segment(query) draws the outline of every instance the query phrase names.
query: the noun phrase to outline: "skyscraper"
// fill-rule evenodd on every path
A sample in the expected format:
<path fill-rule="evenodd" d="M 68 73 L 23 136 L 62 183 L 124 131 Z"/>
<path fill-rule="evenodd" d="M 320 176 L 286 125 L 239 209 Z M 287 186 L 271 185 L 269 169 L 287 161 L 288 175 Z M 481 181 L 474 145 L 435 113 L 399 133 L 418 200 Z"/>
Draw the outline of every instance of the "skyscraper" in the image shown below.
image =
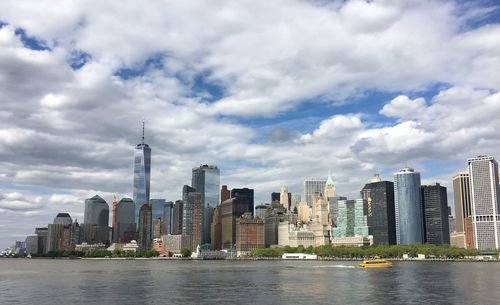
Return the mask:
<path fill-rule="evenodd" d="M 182 200 L 176 200 L 173 206 L 172 213 L 172 234 L 174 235 L 178 235 L 182 234 L 183 213 L 183 204 L 184 204 Z"/>
<path fill-rule="evenodd" d="M 323 194 L 325 187 L 327 181 L 323 179 L 309 179 L 304 181 L 304 195 L 303 200 L 310 206 L 312 206 L 312 197 L 313 193 L 319 193 Z"/>
<path fill-rule="evenodd" d="M 196 192 L 201 193 L 202 215 L 202 244 L 210 243 L 211 234 L 210 233 L 211 217 L 213 210 L 220 202 L 220 172 L 216 165 L 203 165 L 192 169 L 192 182 L 191 186 L 195 188 Z"/>
<path fill-rule="evenodd" d="M 245 188 L 233 188 L 231 191 L 231 198 L 238 198 L 247 204 L 248 208 L 248 212 L 254 213 L 254 191 L 253 189 Z"/>
<path fill-rule="evenodd" d="M 222 185 L 222 187 L 220 193 L 220 203 L 221 203 L 229 199 L 230 197 L 230 191 L 227 186 L 228 185 Z"/>
<path fill-rule="evenodd" d="M 327 200 L 328 200 L 331 198 L 337 197 L 336 190 L 333 180 L 330 173 L 329 174 L 327 180 L 325 184 L 324 191 L 324 195 Z"/>
<path fill-rule="evenodd" d="M 163 226 L 163 230 L 164 234 L 168 235 L 169 234 L 173 234 L 172 230 L 173 228 L 173 223 L 172 225 L 173 219 L 173 203 L 174 202 L 170 201 L 165 203 L 163 213 L 163 222 L 164 220 Z"/>
<path fill-rule="evenodd" d="M 451 241 L 452 245 L 468 248 L 474 248 L 474 235 L 472 229 L 472 204 L 470 183 L 469 172 L 459 172 L 453 176 L 453 188 L 455 212 L 455 231 Z"/>
<path fill-rule="evenodd" d="M 116 227 L 114 228 L 115 236 L 115 242 L 124 243 L 129 242 L 134 239 L 136 239 L 135 206 L 133 200 L 129 198 L 123 198 L 117 203 L 116 212 Z"/>
<path fill-rule="evenodd" d="M 164 209 L 166 201 L 165 199 L 150 199 L 150 203 L 152 207 L 152 213 L 153 231 L 152 233 L 154 238 L 157 238 L 157 236 L 161 236 L 163 232 L 164 228 L 164 222 L 163 218 L 164 214 Z M 158 220 L 159 218 L 159 226 L 155 226 L 155 225 Z M 159 227 L 159 231 L 157 230 Z"/>
<path fill-rule="evenodd" d="M 143 204 L 140 210 L 139 225 L 139 244 L 142 249 L 148 249 L 151 247 L 152 235 L 152 209 L 151 205 L 146 203 L 147 204 Z"/>
<path fill-rule="evenodd" d="M 286 186 L 282 186 L 280 190 L 280 202 L 283 207 L 288 210 L 290 210 L 291 202 L 291 195 L 288 191 L 288 189 Z"/>
<path fill-rule="evenodd" d="M 94 224 L 98 226 L 107 227 L 109 226 L 109 207 L 105 200 L 96 194 L 94 197 L 85 200 L 84 223 L 89 224 Z"/>
<path fill-rule="evenodd" d="M 133 193 L 133 200 L 135 204 L 135 223 L 138 224 L 139 222 L 139 212 L 141 208 L 145 203 L 149 203 L 150 195 L 150 182 L 151 160 L 151 150 L 148 144 L 144 144 L 144 123 L 143 121 L 142 138 L 142 142 L 139 144 L 137 144 L 134 150 L 134 178 L 133 182 L 134 186 Z"/>
<path fill-rule="evenodd" d="M 329 213 L 329 206 L 328 202 L 325 197 L 320 194 L 322 193 L 314 193 L 312 197 L 313 203 L 312 202 L 311 218 L 311 222 L 308 228 L 314 233 L 315 239 L 315 246 L 320 246 L 325 245 L 330 243 L 331 239 L 331 232 L 332 228 L 331 223 L 331 219 Z"/>
<path fill-rule="evenodd" d="M 435 185 L 425 185 L 421 187 L 422 206 L 423 210 L 425 241 L 426 243 L 439 245 L 444 244 L 450 244 L 450 237 L 448 217 L 447 189 L 438 183 Z"/>
<path fill-rule="evenodd" d="M 394 197 L 394 182 L 383 181 L 379 178 L 377 179 L 372 179 L 372 182 L 365 185 L 361 191 L 361 196 L 364 201 L 364 211 L 367 218 L 367 223 L 369 230 L 369 235 L 373 235 L 373 243 L 376 245 L 396 244 L 395 206 Z"/>
<path fill-rule="evenodd" d="M 109 223 L 109 207 L 105 200 L 96 194 L 94 197 L 85 200 L 85 208 L 84 221 L 85 229 L 89 228 L 89 225 L 96 225 L 96 233 L 92 242 L 110 242 L 109 232 L 110 234 Z M 91 240 L 84 240 L 87 242 L 91 242 Z"/>
<path fill-rule="evenodd" d="M 236 219 L 242 216 L 245 212 L 249 212 L 253 214 L 253 200 L 251 204 L 247 198 L 243 196 L 239 197 L 240 196 L 233 197 L 234 196 L 221 204 L 221 243 L 222 249 L 233 249 L 236 243 Z"/>
<path fill-rule="evenodd" d="M 404 244 L 423 243 L 424 239 L 423 222 L 422 208 L 421 204 L 420 179 L 420 172 L 415 172 L 413 168 L 406 167 L 394 174 L 395 211 L 396 235 L 397 244 Z"/>
<path fill-rule="evenodd" d="M 190 202 L 190 198 L 189 194 L 195 192 L 194 188 L 184 184 L 183 189 L 182 195 L 183 201 L 182 199 L 183 204 L 182 219 L 182 226 L 181 233 L 187 235 L 191 235 L 192 225 L 193 213 L 194 205 L 193 207 L 194 202 L 191 200 Z"/>
<path fill-rule="evenodd" d="M 496 160 L 490 156 L 479 156 L 475 158 L 468 159 L 468 165 L 471 189 L 472 207 L 472 222 L 474 237 L 475 248 L 480 249 L 496 249 L 500 248 L 500 212 L 499 187 L 498 164 Z"/>
<path fill-rule="evenodd" d="M 338 210 L 337 227 L 332 229 L 332 245 L 356 245 L 360 246 L 364 245 L 368 245 L 372 243 L 369 233 L 369 230 L 367 222 L 367 217 L 364 212 L 365 203 L 363 199 L 358 199 L 354 200 L 338 200 Z"/>

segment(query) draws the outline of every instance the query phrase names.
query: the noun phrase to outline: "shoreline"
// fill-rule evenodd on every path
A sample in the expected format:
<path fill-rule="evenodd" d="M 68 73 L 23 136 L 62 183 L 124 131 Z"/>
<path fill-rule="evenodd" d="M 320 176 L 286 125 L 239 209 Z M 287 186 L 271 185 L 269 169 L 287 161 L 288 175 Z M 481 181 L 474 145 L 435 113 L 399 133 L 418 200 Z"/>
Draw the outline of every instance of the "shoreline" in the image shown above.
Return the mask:
<path fill-rule="evenodd" d="M 20 259 L 39 260 L 37 259 L 48 260 L 50 259 L 55 260 L 116 260 L 120 261 L 127 260 L 155 260 L 178 261 L 265 261 L 309 261 L 313 262 L 324 261 L 336 261 L 357 262 L 365 260 L 367 258 L 334 258 L 302 259 L 265 258 L 236 258 L 214 259 L 181 258 L 163 257 L 153 257 L 149 258 L 139 257 L 93 257 L 95 258 L 87 257 L 36 257 L 28 258 L 24 257 L 10 258 L 1 257 L 7 259 Z M 455 259 L 433 258 L 427 258 L 423 259 L 419 258 L 411 258 L 407 259 L 397 258 L 381 258 L 389 261 L 398 262 L 460 262 L 464 263 L 471 262 L 481 262 L 491 263 L 500 262 L 500 259 L 475 259 L 471 258 Z"/>

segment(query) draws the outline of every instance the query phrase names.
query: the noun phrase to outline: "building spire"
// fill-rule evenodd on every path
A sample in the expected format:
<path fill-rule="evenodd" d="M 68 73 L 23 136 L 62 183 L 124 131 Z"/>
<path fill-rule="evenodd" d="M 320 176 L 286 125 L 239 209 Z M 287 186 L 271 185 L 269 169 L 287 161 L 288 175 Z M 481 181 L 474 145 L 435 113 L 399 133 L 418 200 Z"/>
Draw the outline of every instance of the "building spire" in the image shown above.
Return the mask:
<path fill-rule="evenodd" d="M 145 122 L 143 118 L 142 127 L 142 145 L 146 144 L 145 143 L 145 136 L 144 138 L 145 130 Z"/>

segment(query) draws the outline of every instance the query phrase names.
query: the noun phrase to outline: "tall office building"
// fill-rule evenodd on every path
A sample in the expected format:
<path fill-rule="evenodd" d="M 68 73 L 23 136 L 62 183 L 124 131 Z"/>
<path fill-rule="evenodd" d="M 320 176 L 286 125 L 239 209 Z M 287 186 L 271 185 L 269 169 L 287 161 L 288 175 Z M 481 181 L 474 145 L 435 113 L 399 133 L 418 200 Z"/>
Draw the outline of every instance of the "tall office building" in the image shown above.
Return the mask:
<path fill-rule="evenodd" d="M 203 235 L 206 231 L 203 230 L 204 221 L 203 220 L 203 216 L 202 202 L 201 198 L 202 198 L 201 194 L 197 192 L 189 193 L 188 203 L 189 201 L 190 205 L 188 206 L 192 207 L 191 229 L 190 227 L 192 245 L 191 249 L 194 250 L 199 246 L 203 245 Z"/>
<path fill-rule="evenodd" d="M 246 203 L 248 207 L 248 211 L 252 213 L 253 216 L 254 210 L 254 191 L 253 189 L 245 188 L 233 188 L 231 191 L 231 198 L 238 198 Z"/>
<path fill-rule="evenodd" d="M 468 167 L 470 179 L 472 206 L 472 222 L 474 237 L 475 248 L 483 250 L 488 249 L 500 249 L 500 212 L 499 186 L 498 163 L 492 156 L 479 156 L 475 158 L 468 159 Z"/>
<path fill-rule="evenodd" d="M 166 202 L 164 207 L 163 214 L 163 222 L 164 220 L 163 227 L 163 231 L 165 235 L 172 234 L 173 234 L 173 204 L 175 204 L 171 201 L 167 202 Z"/>
<path fill-rule="evenodd" d="M 166 203 L 166 199 L 150 199 L 150 203 L 152 207 L 152 213 L 153 231 L 152 233 L 155 239 L 158 235 L 159 236 L 163 235 L 164 223 L 163 215 L 164 213 L 164 208 Z M 159 219 L 159 226 L 155 226 L 154 223 L 155 225 Z"/>
<path fill-rule="evenodd" d="M 338 200 L 338 210 L 337 227 L 332 229 L 332 245 L 356 245 L 360 246 L 364 245 L 368 245 L 372 243 L 371 237 L 369 234 L 369 230 L 367 222 L 367 217 L 364 212 L 365 203 L 363 199 L 358 199 L 354 200 Z"/>
<path fill-rule="evenodd" d="M 221 203 L 229 199 L 230 199 L 230 191 L 227 186 L 228 185 L 222 185 L 220 192 L 220 203 Z"/>
<path fill-rule="evenodd" d="M 222 210 L 220 205 L 214 209 L 214 211 L 211 226 L 211 249 L 216 250 L 221 250 L 222 248 L 221 236 L 222 232 L 221 230 L 222 228 Z"/>
<path fill-rule="evenodd" d="M 435 185 L 425 185 L 421 187 L 421 194 L 424 223 L 424 235 L 426 243 L 439 245 L 444 244 L 450 244 L 450 237 L 448 215 L 447 189 L 438 183 Z"/>
<path fill-rule="evenodd" d="M 55 218 L 53 222 L 53 224 L 59 224 L 70 225 L 73 221 L 70 215 L 71 214 L 65 213 L 58 213 Z"/>
<path fill-rule="evenodd" d="M 211 217 L 210 217 L 215 207 L 220 204 L 220 172 L 217 166 L 213 165 L 203 165 L 192 169 L 192 182 L 191 186 L 195 188 L 196 192 L 201 193 L 202 213 L 202 244 L 210 243 L 211 234 L 210 233 Z"/>
<path fill-rule="evenodd" d="M 54 251 L 59 251 L 74 250 L 74 246 L 80 242 L 80 227 L 77 221 L 73 222 L 69 214 L 67 213 L 59 213 L 54 220 L 53 224 L 48 224 L 47 237 L 47 252 Z"/>
<path fill-rule="evenodd" d="M 238 256 L 245 256 L 249 254 L 256 249 L 265 247 L 265 235 L 264 237 L 265 226 L 264 219 L 257 218 L 253 217 L 251 213 L 247 212 L 240 217 L 236 219 L 236 250 Z"/>
<path fill-rule="evenodd" d="M 116 210 L 116 225 L 113 229 L 115 234 L 114 242 L 123 243 L 129 242 L 132 240 L 136 239 L 135 206 L 133 200 L 129 198 L 123 198 L 117 203 Z"/>
<path fill-rule="evenodd" d="M 312 206 L 312 197 L 314 193 L 319 193 L 323 194 L 325 187 L 327 181 L 323 179 L 309 179 L 304 181 L 304 195 L 303 200 L 310 206 Z"/>
<path fill-rule="evenodd" d="M 135 223 L 138 224 L 139 222 L 139 212 L 142 206 L 147 203 L 149 204 L 150 194 L 150 182 L 151 160 L 151 149 L 148 144 L 145 144 L 144 139 L 144 123 L 143 121 L 142 138 L 141 143 L 137 144 L 134 150 L 134 161 L 133 200 L 135 204 Z"/>
<path fill-rule="evenodd" d="M 365 185 L 361 191 L 361 196 L 364 201 L 364 211 L 367 218 L 367 223 L 369 230 L 369 235 L 373 235 L 373 243 L 376 245 L 396 244 L 395 206 L 394 197 L 394 182 L 382 181 L 379 176 L 378 179 L 372 179 L 372 182 Z"/>
<path fill-rule="evenodd" d="M 451 242 L 453 245 L 470 249 L 470 248 L 474 248 L 474 241 L 472 227 L 472 209 L 469 173 L 467 172 L 459 172 L 453 176 L 453 188 L 455 212 L 455 231 L 453 234 Z"/>
<path fill-rule="evenodd" d="M 250 202 L 247 197 L 232 197 L 221 204 L 221 245 L 222 249 L 233 249 L 236 244 L 236 219 L 242 216 L 244 213 L 249 212 L 253 214 L 253 202 L 254 201 Z"/>
<path fill-rule="evenodd" d="M 85 200 L 84 223 L 90 224 L 94 224 L 98 226 L 109 227 L 109 207 L 105 200 L 96 194 L 94 197 Z"/>
<path fill-rule="evenodd" d="M 190 194 L 196 192 L 195 188 L 185 185 L 183 186 L 182 199 L 183 204 L 182 219 L 182 234 L 189 235 L 191 235 L 192 225 L 193 213 L 194 205 L 193 207 L 194 202 L 191 200 L 190 202 Z"/>
<path fill-rule="evenodd" d="M 420 179 L 420 172 L 415 172 L 413 168 L 406 167 L 394 174 L 395 211 L 396 239 L 398 244 L 405 244 L 424 243 L 424 234 L 422 208 L 421 204 Z"/>
<path fill-rule="evenodd" d="M 151 205 L 146 203 L 141 206 L 139 217 L 139 246 L 143 249 L 148 249 L 151 247 L 152 235 L 152 209 Z"/>
<path fill-rule="evenodd" d="M 364 212 L 364 199 L 357 199 L 355 200 L 339 200 L 338 222 L 338 226 L 332 229 L 334 237 L 348 237 L 361 236 L 367 238 L 369 234 L 368 226 L 367 221 L 367 217 Z"/>
<path fill-rule="evenodd" d="M 105 200 L 96 194 L 94 197 L 85 200 L 84 223 L 88 229 L 88 225 L 95 225 L 97 232 L 92 242 L 104 242 L 106 243 L 110 241 L 109 232 L 110 232 L 109 225 L 109 207 Z M 86 242 L 90 242 L 90 240 L 86 240 Z"/>
<path fill-rule="evenodd" d="M 329 206 L 328 202 L 324 196 L 320 193 L 314 193 L 312 197 L 313 202 L 311 212 L 311 221 L 309 225 L 309 229 L 314 233 L 315 239 L 315 246 L 320 246 L 325 245 L 330 243 L 331 239 L 331 232 L 332 228 L 331 223 L 331 219 L 329 213 Z"/>
<path fill-rule="evenodd" d="M 173 206 L 172 211 L 172 235 L 178 235 L 182 234 L 183 213 L 183 206 L 184 204 L 182 200 L 176 200 Z"/>
<path fill-rule="evenodd" d="M 327 180 L 324 187 L 324 193 L 323 193 L 326 199 L 328 200 L 331 198 L 337 197 L 336 190 L 333 180 L 330 173 L 329 174 Z"/>
<path fill-rule="evenodd" d="M 38 252 L 39 254 L 46 253 L 47 251 L 47 244 L 48 232 L 48 228 L 44 227 L 38 227 L 40 228 L 35 228 L 35 233 L 38 237 Z"/>
<path fill-rule="evenodd" d="M 288 191 L 288 189 L 286 186 L 282 186 L 280 190 L 280 202 L 283 207 L 288 210 L 290 210 L 291 204 L 291 195 Z"/>

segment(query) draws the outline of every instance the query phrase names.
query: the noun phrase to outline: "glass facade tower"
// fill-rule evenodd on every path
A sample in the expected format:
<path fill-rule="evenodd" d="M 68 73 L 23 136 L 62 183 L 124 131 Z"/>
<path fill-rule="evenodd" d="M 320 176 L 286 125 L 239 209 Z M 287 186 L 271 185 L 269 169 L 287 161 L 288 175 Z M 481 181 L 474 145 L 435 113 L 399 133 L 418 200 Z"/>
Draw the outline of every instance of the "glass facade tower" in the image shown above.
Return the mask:
<path fill-rule="evenodd" d="M 137 144 L 134 150 L 134 171 L 133 186 L 134 184 L 133 193 L 133 200 L 135 204 L 135 216 L 136 224 L 140 223 L 139 222 L 139 212 L 142 206 L 147 203 L 149 204 L 150 194 L 150 182 L 151 160 L 151 150 L 148 144 L 144 144 L 144 122 L 143 127 L 142 142 L 139 144 Z"/>
<path fill-rule="evenodd" d="M 210 231 L 211 221 L 211 217 L 213 210 L 220 202 L 220 171 L 216 165 L 202 165 L 199 167 L 193 168 L 192 173 L 192 182 L 191 186 L 196 190 L 196 192 L 201 194 L 201 214 L 202 223 L 201 228 L 202 232 L 201 239 L 202 244 L 210 243 L 211 236 Z"/>
<path fill-rule="evenodd" d="M 422 212 L 420 187 L 421 187 L 420 173 L 411 168 L 407 167 L 394 174 L 395 211 L 396 235 L 397 244 L 405 244 L 424 243 L 423 217 Z"/>

